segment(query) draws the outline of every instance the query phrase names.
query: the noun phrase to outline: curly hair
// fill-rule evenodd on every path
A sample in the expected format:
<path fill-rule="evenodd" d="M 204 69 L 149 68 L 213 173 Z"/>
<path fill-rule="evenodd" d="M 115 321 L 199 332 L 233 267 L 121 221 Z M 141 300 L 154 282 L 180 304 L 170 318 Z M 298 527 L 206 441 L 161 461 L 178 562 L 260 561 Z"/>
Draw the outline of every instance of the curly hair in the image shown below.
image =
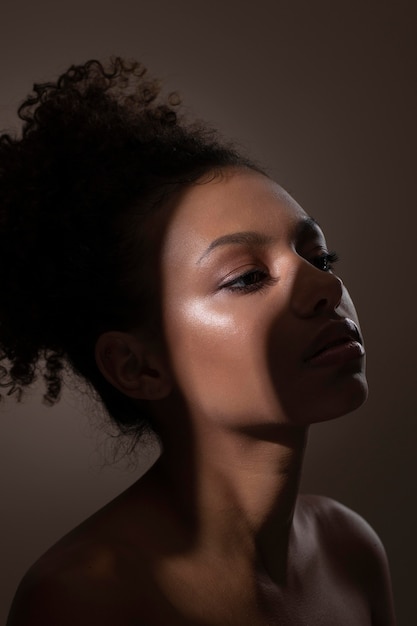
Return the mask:
<path fill-rule="evenodd" d="M 180 100 L 174 92 L 162 100 L 159 82 L 148 75 L 142 64 L 114 57 L 106 66 L 94 59 L 80 66 L 72 66 L 54 82 L 33 85 L 34 92 L 20 106 L 18 114 L 23 123 L 21 135 L 3 134 L 0 138 L 0 357 L 0 385 L 19 400 L 24 390 L 41 374 L 46 386 L 44 401 L 51 405 L 59 399 L 64 368 L 68 365 L 97 391 L 109 414 L 122 432 L 139 435 L 150 424 L 150 415 L 145 404 L 140 408 L 105 380 L 95 363 L 94 348 L 98 336 L 107 329 L 125 330 L 146 318 L 149 296 L 144 281 L 140 280 L 143 257 L 141 253 L 141 224 L 146 215 L 164 203 L 174 190 L 193 183 L 206 173 L 230 166 L 256 167 L 233 147 L 219 140 L 216 133 L 201 123 L 188 124 L 176 113 Z"/>

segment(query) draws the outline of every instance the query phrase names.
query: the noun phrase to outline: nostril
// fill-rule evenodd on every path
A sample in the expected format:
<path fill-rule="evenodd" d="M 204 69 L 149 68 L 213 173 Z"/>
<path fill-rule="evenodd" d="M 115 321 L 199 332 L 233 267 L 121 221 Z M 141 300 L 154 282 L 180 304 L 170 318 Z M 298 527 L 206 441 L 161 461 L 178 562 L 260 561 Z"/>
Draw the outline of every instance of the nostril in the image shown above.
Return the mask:
<path fill-rule="evenodd" d="M 316 302 L 316 303 L 314 307 L 314 312 L 317 313 L 318 313 L 323 310 L 327 309 L 328 305 L 328 300 L 327 298 L 323 298 Z"/>

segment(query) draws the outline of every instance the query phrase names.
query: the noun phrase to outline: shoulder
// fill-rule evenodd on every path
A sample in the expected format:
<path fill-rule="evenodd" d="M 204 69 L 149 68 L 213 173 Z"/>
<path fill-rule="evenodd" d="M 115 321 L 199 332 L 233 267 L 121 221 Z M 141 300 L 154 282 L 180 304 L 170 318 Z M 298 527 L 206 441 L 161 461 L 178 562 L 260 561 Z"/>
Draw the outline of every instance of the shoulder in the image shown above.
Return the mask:
<path fill-rule="evenodd" d="M 340 503 L 328 497 L 320 496 L 301 495 L 298 504 L 300 515 L 309 521 L 314 527 L 314 534 L 327 559 L 334 568 L 343 568 L 343 572 L 358 586 L 362 589 L 370 601 L 375 626 L 390 626 L 395 624 L 393 605 L 391 581 L 387 556 L 382 542 L 378 535 L 366 520 L 357 513 Z"/>
<path fill-rule="evenodd" d="M 134 624 L 140 626 L 142 619 L 147 626 L 155 623 L 155 607 L 164 605 L 162 593 L 155 576 L 154 558 L 169 533 L 165 532 L 169 525 L 165 519 L 160 520 L 154 512 L 155 490 L 150 487 L 146 490 L 146 481 L 140 480 L 65 536 L 38 560 L 25 575 L 18 588 L 11 609 L 7 626 L 89 626 L 122 626 Z"/>
<path fill-rule="evenodd" d="M 129 559 L 117 549 L 97 545 L 85 547 L 72 545 L 68 550 L 53 550 L 46 554 L 29 570 L 20 583 L 12 605 L 7 626 L 75 626 L 95 626 L 110 626 L 137 623 L 136 615 L 137 601 L 150 595 L 151 589 L 144 568 L 136 567 L 134 571 Z M 132 604 L 132 598 L 136 598 L 136 603 Z"/>
<path fill-rule="evenodd" d="M 47 626 L 57 625 L 97 623 L 110 624 L 112 615 L 111 606 L 113 601 L 120 592 L 120 584 L 105 554 L 93 553 L 81 556 L 75 549 L 59 556 L 53 551 L 43 557 L 26 573 L 19 586 L 12 605 L 7 626 L 30 626 L 40 624 Z"/>
<path fill-rule="evenodd" d="M 313 519 L 317 527 L 318 531 L 326 534 L 330 540 L 335 537 L 339 537 L 341 533 L 346 534 L 345 539 L 350 539 L 356 543 L 364 543 L 378 551 L 382 549 L 382 544 L 377 534 L 365 519 L 351 509 L 331 498 L 325 496 L 309 495 L 301 495 L 299 499 L 298 505 L 303 513 Z"/>
<path fill-rule="evenodd" d="M 339 546 L 345 551 L 355 557 L 361 556 L 369 560 L 386 560 L 385 550 L 379 536 L 366 520 L 357 513 L 334 499 L 323 496 L 304 495 L 300 497 L 299 505 L 301 512 L 313 522 L 320 539 L 324 542 L 334 547 Z"/>

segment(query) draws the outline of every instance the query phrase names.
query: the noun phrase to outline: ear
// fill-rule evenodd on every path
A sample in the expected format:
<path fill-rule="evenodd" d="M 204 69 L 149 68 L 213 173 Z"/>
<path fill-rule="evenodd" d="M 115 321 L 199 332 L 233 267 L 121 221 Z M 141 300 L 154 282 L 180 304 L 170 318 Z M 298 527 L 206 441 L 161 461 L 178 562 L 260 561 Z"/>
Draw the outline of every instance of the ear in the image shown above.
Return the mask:
<path fill-rule="evenodd" d="M 100 335 L 96 343 L 95 352 L 96 363 L 104 377 L 116 388 L 124 394 L 134 399 L 151 400 L 160 399 L 167 396 L 171 390 L 171 381 L 166 363 L 159 353 L 149 345 L 132 334 L 118 331 L 109 331 Z"/>

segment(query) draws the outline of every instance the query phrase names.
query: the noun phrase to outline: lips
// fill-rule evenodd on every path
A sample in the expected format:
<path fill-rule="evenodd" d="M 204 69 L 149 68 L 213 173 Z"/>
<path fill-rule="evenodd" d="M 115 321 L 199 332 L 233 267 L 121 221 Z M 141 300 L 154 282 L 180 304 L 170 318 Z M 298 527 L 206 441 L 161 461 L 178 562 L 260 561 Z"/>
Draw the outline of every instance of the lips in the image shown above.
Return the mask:
<path fill-rule="evenodd" d="M 364 352 L 363 343 L 358 327 L 351 319 L 347 318 L 339 321 L 331 321 L 321 329 L 308 348 L 304 357 L 304 362 L 311 364 L 324 365 L 341 362 L 363 356 Z"/>

